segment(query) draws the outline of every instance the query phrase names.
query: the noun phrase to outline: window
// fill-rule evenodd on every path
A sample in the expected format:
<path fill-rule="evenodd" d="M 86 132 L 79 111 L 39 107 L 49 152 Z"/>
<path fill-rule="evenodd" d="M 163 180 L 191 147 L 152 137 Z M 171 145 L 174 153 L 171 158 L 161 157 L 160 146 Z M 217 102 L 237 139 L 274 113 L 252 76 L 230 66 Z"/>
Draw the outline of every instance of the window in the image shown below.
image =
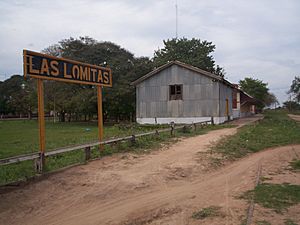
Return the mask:
<path fill-rule="evenodd" d="M 170 92 L 169 97 L 170 95 L 169 99 L 172 100 L 182 100 L 182 86 L 184 85 L 170 85 L 169 88 L 169 94 Z"/>

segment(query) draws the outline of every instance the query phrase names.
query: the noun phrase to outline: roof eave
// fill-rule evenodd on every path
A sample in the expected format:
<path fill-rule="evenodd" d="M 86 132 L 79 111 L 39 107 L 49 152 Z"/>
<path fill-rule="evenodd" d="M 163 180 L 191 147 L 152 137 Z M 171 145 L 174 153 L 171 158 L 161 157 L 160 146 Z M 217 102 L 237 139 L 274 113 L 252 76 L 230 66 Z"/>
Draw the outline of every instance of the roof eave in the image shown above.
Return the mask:
<path fill-rule="evenodd" d="M 169 67 L 169 66 L 176 65 L 180 66 L 189 70 L 191 70 L 197 73 L 202 74 L 216 80 L 220 81 L 224 81 L 222 78 L 216 75 L 209 72 L 193 66 L 189 65 L 186 64 L 179 61 L 171 61 L 159 67 L 145 75 L 134 81 L 130 83 L 130 84 L 135 86 L 147 79 L 153 76 L 163 70 Z M 233 85 L 228 81 L 225 80 L 227 82 L 228 82 L 228 85 Z"/>

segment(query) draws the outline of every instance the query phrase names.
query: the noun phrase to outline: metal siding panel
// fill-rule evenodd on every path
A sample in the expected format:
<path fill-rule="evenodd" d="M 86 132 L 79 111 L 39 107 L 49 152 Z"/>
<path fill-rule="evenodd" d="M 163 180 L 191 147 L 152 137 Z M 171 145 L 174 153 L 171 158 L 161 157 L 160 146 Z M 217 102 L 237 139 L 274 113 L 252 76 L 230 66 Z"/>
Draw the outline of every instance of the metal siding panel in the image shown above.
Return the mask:
<path fill-rule="evenodd" d="M 166 102 L 160 101 L 161 102 L 156 102 L 156 111 L 157 117 L 165 117 L 166 113 L 167 109 L 166 111 L 166 106 L 167 106 Z"/>
<path fill-rule="evenodd" d="M 151 117 L 151 104 L 152 103 L 148 102 L 144 105 L 146 105 L 146 116 L 144 116 L 148 118 Z"/>
<path fill-rule="evenodd" d="M 150 105 L 150 117 L 149 115 L 150 118 L 155 117 L 157 117 L 156 112 L 156 108 L 157 110 L 156 106 L 156 102 L 151 102 Z"/>
<path fill-rule="evenodd" d="M 223 100 L 219 100 L 219 90 L 218 85 L 222 85 L 217 82 L 212 82 L 212 79 L 189 70 L 173 65 L 141 83 L 137 96 L 137 103 L 140 117 L 141 116 L 162 117 L 177 117 L 212 116 L 219 116 L 219 104 L 222 109 L 224 104 Z M 183 84 L 183 101 L 169 101 L 169 84 Z M 230 91 L 226 90 L 222 87 L 222 98 L 227 95 L 231 106 L 231 95 L 229 95 Z M 138 104 L 139 101 L 142 104 Z"/>
<path fill-rule="evenodd" d="M 229 115 L 232 115 L 232 88 L 229 87 L 229 86 L 222 84 L 220 84 L 220 116 L 225 116 L 226 114 L 226 98 L 228 98 L 229 104 Z"/>
<path fill-rule="evenodd" d="M 194 87 L 194 95 L 192 99 L 195 100 L 196 99 L 200 99 L 201 97 L 201 92 L 202 88 L 200 84 L 195 84 Z"/>
<path fill-rule="evenodd" d="M 169 69 L 165 70 L 163 76 L 166 77 L 162 80 L 166 82 L 161 84 L 165 85 L 169 85 L 171 83 L 172 77 L 171 68 L 167 68 Z"/>
<path fill-rule="evenodd" d="M 146 117 L 146 103 L 145 102 L 141 102 L 141 117 L 144 118 Z"/>
<path fill-rule="evenodd" d="M 135 90 L 136 90 L 136 117 L 138 117 L 139 119 L 140 115 L 140 106 L 139 101 L 140 103 L 139 96 L 139 86 L 137 86 Z"/>
<path fill-rule="evenodd" d="M 146 94 L 145 96 L 146 88 L 148 87 L 143 86 L 145 87 L 141 87 L 139 88 L 140 92 L 139 90 L 139 95 L 140 99 L 138 100 L 142 101 L 145 101 L 146 99 Z"/>
<path fill-rule="evenodd" d="M 186 85 L 185 88 L 188 89 L 188 96 L 186 96 L 186 99 L 189 100 L 193 100 L 195 97 L 195 93 L 196 89 L 194 85 Z"/>
<path fill-rule="evenodd" d="M 169 95 L 169 86 L 160 86 L 160 100 L 158 101 L 168 101 Z"/>
<path fill-rule="evenodd" d="M 184 114 L 183 101 L 177 101 L 178 103 L 178 116 L 180 117 L 184 117 L 185 115 Z"/>

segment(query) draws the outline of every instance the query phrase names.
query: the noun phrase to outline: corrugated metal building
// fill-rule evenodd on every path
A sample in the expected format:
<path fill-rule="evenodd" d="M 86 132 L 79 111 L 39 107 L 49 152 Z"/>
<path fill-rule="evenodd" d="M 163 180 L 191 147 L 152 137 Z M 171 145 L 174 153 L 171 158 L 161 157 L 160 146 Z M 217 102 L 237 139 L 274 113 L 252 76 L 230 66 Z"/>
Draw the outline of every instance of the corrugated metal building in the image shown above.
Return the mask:
<path fill-rule="evenodd" d="M 131 83 L 136 86 L 136 118 L 138 123 L 145 124 L 164 124 L 172 122 L 179 123 L 189 123 L 205 121 L 213 118 L 216 124 L 222 123 L 229 119 L 233 119 L 232 108 L 232 96 L 233 85 L 219 76 L 189 65 L 183 63 L 178 61 L 172 61 L 162 66 Z"/>
<path fill-rule="evenodd" d="M 233 98 L 232 96 L 233 101 L 232 105 L 233 109 L 233 117 L 234 119 L 237 118 L 250 116 L 255 114 L 255 105 L 257 102 L 258 101 L 242 90 L 241 90 L 237 84 L 233 84 L 235 88 L 233 90 Z"/>

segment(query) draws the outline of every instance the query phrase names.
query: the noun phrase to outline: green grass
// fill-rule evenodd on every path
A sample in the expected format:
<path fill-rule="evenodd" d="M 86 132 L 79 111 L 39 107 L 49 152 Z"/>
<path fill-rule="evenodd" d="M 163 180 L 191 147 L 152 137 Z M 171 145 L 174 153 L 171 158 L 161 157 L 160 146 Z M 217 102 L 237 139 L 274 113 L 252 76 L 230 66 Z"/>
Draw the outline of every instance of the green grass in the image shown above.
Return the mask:
<path fill-rule="evenodd" d="M 289 114 L 300 115 L 300 110 L 296 110 L 298 111 L 290 111 L 288 112 Z"/>
<path fill-rule="evenodd" d="M 38 129 L 38 124 L 37 120 L 16 120 L 14 121 L 0 121 L 0 141 L 1 145 L 0 150 L 0 158 L 4 158 L 28 153 L 37 152 L 39 148 Z M 58 148 L 75 145 L 97 141 L 98 133 L 97 123 L 72 122 L 58 123 L 47 121 L 46 124 L 46 150 L 50 151 Z M 104 139 L 109 139 L 115 137 L 120 137 L 149 131 L 154 129 L 164 127 L 162 126 L 145 126 L 133 124 L 131 125 L 126 125 L 106 126 L 104 129 Z"/>
<path fill-rule="evenodd" d="M 300 144 L 300 126 L 294 121 L 289 118 L 285 112 L 281 111 L 269 111 L 265 113 L 265 118 L 259 122 L 255 124 L 248 125 L 240 128 L 237 134 L 223 139 L 214 146 L 212 147 L 212 151 L 223 154 L 224 158 L 230 159 L 234 159 L 242 157 L 249 153 L 256 152 L 262 150 L 266 148 L 286 145 L 291 144 Z"/>
<path fill-rule="evenodd" d="M 264 184 L 259 184 L 255 189 L 247 192 L 242 196 L 240 197 L 242 198 L 250 200 L 250 199 L 254 199 L 255 203 L 257 203 L 266 208 L 274 209 L 275 212 L 280 213 L 281 213 L 289 207 L 300 203 L 300 185 L 285 184 L 274 184 L 262 183 Z"/>
<path fill-rule="evenodd" d="M 290 163 L 291 168 L 293 171 L 300 172 L 300 160 L 298 159 L 299 160 L 295 159 L 291 162 Z"/>
<path fill-rule="evenodd" d="M 159 148 L 163 144 L 174 143 L 180 137 L 187 137 L 204 134 L 211 130 L 232 127 L 231 125 L 218 125 L 214 126 L 208 125 L 201 129 L 199 127 L 195 132 L 190 129 L 184 131 L 178 130 L 175 131 L 175 136 L 171 137 L 169 132 L 165 132 L 158 135 L 145 136 L 141 138 L 137 138 L 135 144 L 128 141 L 105 146 L 104 151 L 99 151 L 97 147 L 92 148 L 91 153 L 91 158 L 97 158 L 116 153 L 128 152 L 132 152 L 140 154 L 148 153 L 153 149 Z M 0 158 L 32 152 L 36 152 L 38 148 L 37 121 L 2 121 L 0 131 L 0 141 L 1 145 L 0 154 Z M 48 122 L 46 130 L 47 132 L 47 152 L 52 149 L 76 144 L 85 143 L 97 140 L 97 126 L 93 123 L 59 123 L 55 124 Z M 0 185 L 9 183 L 20 180 L 25 180 L 35 175 L 33 162 L 27 161 L 20 163 L 2 166 L 0 168 Z M 46 163 L 45 172 L 53 171 L 73 164 L 85 163 L 85 157 L 83 149 L 46 158 Z M 130 125 L 120 125 L 105 127 L 105 139 L 116 137 L 125 136 L 133 134 L 142 133 L 158 128 L 164 128 L 164 126 L 144 126 L 134 124 Z M 18 132 L 20 143 L 15 143 L 15 136 L 11 136 Z M 91 130 L 86 131 L 86 127 Z M 5 137 L 1 136 L 3 133 Z M 8 132 L 6 134 L 4 130 Z"/>
<path fill-rule="evenodd" d="M 213 206 L 209 206 L 211 207 L 204 208 L 199 211 L 197 211 L 192 214 L 192 218 L 199 220 L 202 220 L 208 217 L 213 217 L 220 216 L 223 214 L 220 211 L 221 207 Z"/>

